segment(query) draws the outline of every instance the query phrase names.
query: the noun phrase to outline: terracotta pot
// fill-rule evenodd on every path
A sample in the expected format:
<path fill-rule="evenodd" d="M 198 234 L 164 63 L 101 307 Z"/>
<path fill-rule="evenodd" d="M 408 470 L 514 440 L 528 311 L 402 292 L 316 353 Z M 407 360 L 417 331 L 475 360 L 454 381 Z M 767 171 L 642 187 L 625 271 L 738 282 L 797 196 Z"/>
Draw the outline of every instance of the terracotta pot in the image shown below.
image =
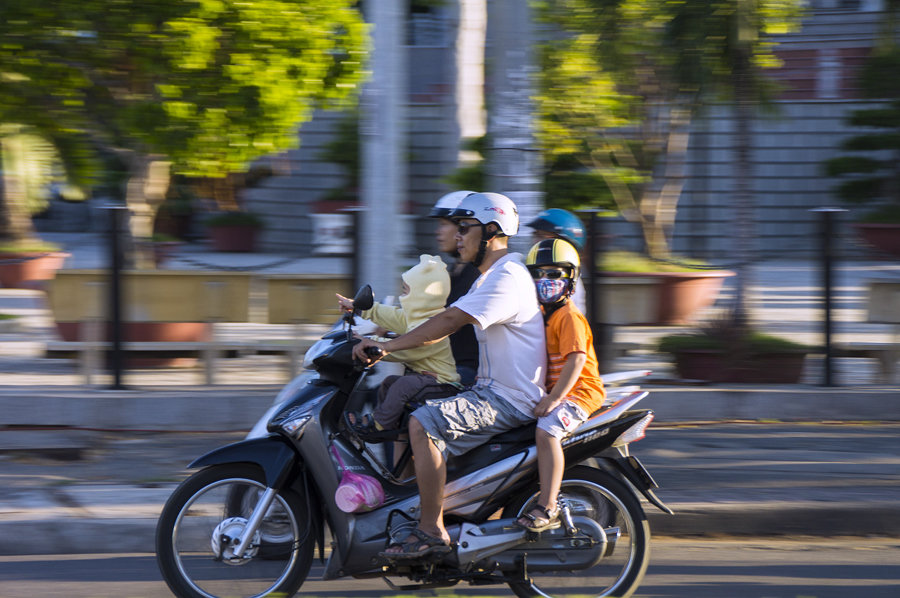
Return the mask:
<path fill-rule="evenodd" d="M 123 322 L 122 342 L 203 342 L 211 339 L 211 327 L 210 323 L 194 322 Z M 132 368 L 151 367 L 188 367 L 197 364 L 197 357 L 161 356 L 155 352 L 151 356 L 125 351 L 125 365 Z M 83 323 L 78 322 L 63 322 L 57 321 L 56 326 L 62 341 L 84 341 Z M 105 341 L 111 341 L 112 334 L 109 323 L 103 323 L 101 337 Z"/>
<path fill-rule="evenodd" d="M 253 252 L 256 248 L 256 239 L 258 227 L 246 225 L 216 225 L 207 227 L 213 247 L 216 251 L 229 252 Z"/>
<path fill-rule="evenodd" d="M 606 308 L 607 314 L 597 314 L 598 321 L 624 325 L 676 325 L 690 323 L 699 311 L 714 304 L 726 278 L 734 276 L 734 272 L 726 270 L 652 273 L 635 273 L 607 272 L 602 275 L 605 283 L 600 290 L 606 294 L 599 303 Z"/>
<path fill-rule="evenodd" d="M 854 226 L 859 236 L 869 245 L 875 249 L 896 257 L 900 257 L 900 223 L 855 223 Z"/>
<path fill-rule="evenodd" d="M 785 384 L 794 384 L 799 382 L 802 375 L 805 358 L 805 353 L 775 353 L 751 356 L 738 359 L 733 355 L 711 350 L 698 350 L 682 350 L 674 354 L 678 374 L 682 379 L 718 382 Z"/>
<path fill-rule="evenodd" d="M 27 252 L 25 253 L 0 253 L 0 287 L 7 288 L 35 288 L 39 286 L 41 281 L 54 278 L 56 271 L 62 267 L 65 260 L 71 254 L 63 252 Z"/>

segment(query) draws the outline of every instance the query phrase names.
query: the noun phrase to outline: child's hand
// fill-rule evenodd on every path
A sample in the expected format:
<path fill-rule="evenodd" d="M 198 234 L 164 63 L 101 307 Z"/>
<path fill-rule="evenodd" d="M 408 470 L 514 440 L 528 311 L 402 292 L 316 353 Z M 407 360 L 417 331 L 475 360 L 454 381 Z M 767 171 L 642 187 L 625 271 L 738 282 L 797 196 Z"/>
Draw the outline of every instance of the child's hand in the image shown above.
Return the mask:
<path fill-rule="evenodd" d="M 353 311 L 353 300 L 336 293 L 336 297 L 337 297 L 340 308 L 346 311 Z"/>
<path fill-rule="evenodd" d="M 543 397 L 534 410 L 534 415 L 539 418 L 547 415 L 552 412 L 555 408 L 561 404 L 563 398 L 554 398 L 548 394 Z"/>

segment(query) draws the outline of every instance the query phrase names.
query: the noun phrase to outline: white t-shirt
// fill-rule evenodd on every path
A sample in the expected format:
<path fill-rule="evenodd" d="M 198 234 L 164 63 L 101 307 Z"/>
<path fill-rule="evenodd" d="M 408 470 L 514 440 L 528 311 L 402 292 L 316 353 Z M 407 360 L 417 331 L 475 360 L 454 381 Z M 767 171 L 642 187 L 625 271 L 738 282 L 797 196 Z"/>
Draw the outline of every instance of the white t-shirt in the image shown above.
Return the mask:
<path fill-rule="evenodd" d="M 468 293 L 452 304 L 477 320 L 475 331 L 479 346 L 479 362 L 477 386 L 489 386 L 491 390 L 529 417 L 533 417 L 533 409 L 545 393 L 546 357 L 544 322 L 537 300 L 533 281 L 519 253 L 508 253 L 502 257 L 474 282 Z"/>

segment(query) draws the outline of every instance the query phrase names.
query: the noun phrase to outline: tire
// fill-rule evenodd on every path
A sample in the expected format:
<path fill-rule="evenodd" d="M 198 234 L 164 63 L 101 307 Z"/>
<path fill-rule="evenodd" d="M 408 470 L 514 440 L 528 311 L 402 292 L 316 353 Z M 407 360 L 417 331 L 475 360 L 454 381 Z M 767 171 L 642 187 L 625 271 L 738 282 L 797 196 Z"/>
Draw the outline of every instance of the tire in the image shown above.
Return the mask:
<path fill-rule="evenodd" d="M 261 468 L 246 464 L 224 464 L 204 469 L 185 480 L 173 493 L 164 507 L 157 526 L 156 537 L 157 560 L 162 576 L 173 593 L 180 598 L 200 598 L 268 596 L 274 594 L 290 597 L 299 589 L 308 574 L 313 556 L 314 541 L 308 505 L 294 493 L 283 490 L 279 492 L 261 525 L 259 534 L 242 558 L 229 560 L 217 556 L 214 544 L 219 547 L 217 531 L 224 526 L 239 530 L 247 520 L 229 512 L 228 499 L 238 495 L 255 495 L 257 490 L 266 490 Z M 264 560 L 261 554 L 263 533 L 272 514 L 277 514 L 279 527 L 288 526 L 292 539 L 282 557 L 276 560 Z"/>
<path fill-rule="evenodd" d="M 567 500 L 574 518 L 588 517 L 605 530 L 615 527 L 620 528 L 621 533 L 611 554 L 602 558 L 591 567 L 584 569 L 546 571 L 529 569 L 526 580 L 507 581 L 510 587 L 519 598 L 548 597 L 552 598 L 581 597 L 628 597 L 639 587 L 649 563 L 650 537 L 649 526 L 639 500 L 630 488 L 609 474 L 589 467 L 577 466 L 565 473 L 559 496 Z M 538 497 L 537 493 L 521 495 L 504 509 L 503 517 L 518 517 L 529 510 Z M 561 527 L 553 532 L 556 536 L 565 536 Z M 524 553 L 526 565 L 529 557 L 526 543 Z M 545 549 L 540 556 L 546 559 L 549 552 Z M 533 560 L 537 563 L 539 555 L 535 554 Z"/>

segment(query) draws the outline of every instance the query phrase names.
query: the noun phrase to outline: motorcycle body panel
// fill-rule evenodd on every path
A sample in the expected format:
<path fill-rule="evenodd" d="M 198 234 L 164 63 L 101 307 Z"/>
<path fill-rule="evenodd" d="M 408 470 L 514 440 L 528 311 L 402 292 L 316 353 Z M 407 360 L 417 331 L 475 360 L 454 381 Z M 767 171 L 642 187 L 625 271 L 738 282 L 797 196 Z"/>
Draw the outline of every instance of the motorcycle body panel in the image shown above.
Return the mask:
<path fill-rule="evenodd" d="M 243 462 L 257 464 L 264 472 L 267 486 L 277 488 L 282 487 L 296 460 L 297 455 L 295 450 L 286 439 L 274 435 L 269 437 L 245 440 L 218 448 L 197 459 L 189 465 L 189 468 L 199 468 L 228 463 L 239 463 Z"/>

